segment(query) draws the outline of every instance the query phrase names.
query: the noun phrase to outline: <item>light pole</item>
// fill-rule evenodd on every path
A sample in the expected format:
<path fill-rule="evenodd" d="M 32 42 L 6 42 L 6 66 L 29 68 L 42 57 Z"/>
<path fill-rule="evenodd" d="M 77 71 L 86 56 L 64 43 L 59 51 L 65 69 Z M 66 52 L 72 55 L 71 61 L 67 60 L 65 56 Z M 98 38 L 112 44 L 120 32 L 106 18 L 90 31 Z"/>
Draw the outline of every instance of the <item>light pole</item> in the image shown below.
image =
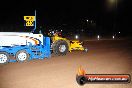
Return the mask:
<path fill-rule="evenodd" d="M 117 30 L 117 17 L 118 5 L 117 7 L 118 3 L 118 0 L 109 0 L 109 4 L 110 3 L 112 7 L 114 12 L 113 17 L 113 35 Z"/>
<path fill-rule="evenodd" d="M 114 23 L 113 27 L 114 31 L 117 31 L 117 0 L 115 0 L 115 4 L 114 17 Z"/>

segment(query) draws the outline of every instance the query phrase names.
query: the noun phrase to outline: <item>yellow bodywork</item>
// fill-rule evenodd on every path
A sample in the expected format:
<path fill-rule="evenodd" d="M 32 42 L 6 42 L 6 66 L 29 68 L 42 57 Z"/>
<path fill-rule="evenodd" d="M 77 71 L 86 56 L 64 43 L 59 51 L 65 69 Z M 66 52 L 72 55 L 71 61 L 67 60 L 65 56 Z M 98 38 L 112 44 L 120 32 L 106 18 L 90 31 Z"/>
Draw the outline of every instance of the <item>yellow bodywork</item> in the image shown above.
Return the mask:
<path fill-rule="evenodd" d="M 53 43 L 58 40 L 65 40 L 68 44 L 69 48 L 69 52 L 71 52 L 73 50 L 82 50 L 83 52 L 84 48 L 85 47 L 83 47 L 81 42 L 78 41 L 80 40 L 76 40 L 70 41 L 68 39 L 60 37 L 56 34 L 52 37 L 52 41 Z"/>
<path fill-rule="evenodd" d="M 80 40 L 73 40 L 72 42 L 71 40 L 70 46 L 70 50 L 68 51 L 77 50 L 82 50 L 83 52 L 84 48 L 85 47 L 83 47 L 81 42 L 78 41 Z"/>

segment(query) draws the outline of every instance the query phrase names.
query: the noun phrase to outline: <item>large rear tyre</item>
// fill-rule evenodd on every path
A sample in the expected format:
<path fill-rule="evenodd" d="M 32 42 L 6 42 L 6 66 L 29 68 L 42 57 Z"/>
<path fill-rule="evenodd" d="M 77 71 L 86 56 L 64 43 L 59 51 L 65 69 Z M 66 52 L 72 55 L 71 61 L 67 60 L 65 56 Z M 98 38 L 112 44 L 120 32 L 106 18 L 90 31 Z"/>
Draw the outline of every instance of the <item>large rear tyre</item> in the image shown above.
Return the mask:
<path fill-rule="evenodd" d="M 0 52 L 0 64 L 4 64 L 7 63 L 9 58 L 9 54 L 5 52 Z"/>
<path fill-rule="evenodd" d="M 25 50 L 21 50 L 17 52 L 16 55 L 16 60 L 19 62 L 27 61 L 29 59 L 29 55 Z"/>
<path fill-rule="evenodd" d="M 69 47 L 67 42 L 63 40 L 60 40 L 56 41 L 53 45 L 53 52 L 54 54 L 59 56 L 62 55 L 66 55 L 69 50 Z"/>

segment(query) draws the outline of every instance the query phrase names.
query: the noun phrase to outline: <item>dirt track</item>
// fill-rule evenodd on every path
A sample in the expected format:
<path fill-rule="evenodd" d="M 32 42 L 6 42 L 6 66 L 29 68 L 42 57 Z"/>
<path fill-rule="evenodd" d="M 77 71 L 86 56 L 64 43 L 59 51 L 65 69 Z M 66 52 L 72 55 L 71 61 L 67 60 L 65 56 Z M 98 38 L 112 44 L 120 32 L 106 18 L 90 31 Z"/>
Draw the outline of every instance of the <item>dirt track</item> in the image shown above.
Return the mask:
<path fill-rule="evenodd" d="M 87 84 L 83 86 L 79 86 L 76 82 L 75 77 L 76 77 L 77 69 L 81 64 L 88 74 L 92 74 L 96 73 L 103 74 L 112 74 L 110 73 L 117 74 L 131 74 L 132 76 L 132 42 L 131 42 L 124 40 L 120 40 L 114 41 L 110 40 L 108 41 L 91 41 L 85 42 L 85 46 L 89 47 L 89 51 L 90 52 L 86 53 L 79 51 L 75 51 L 71 53 L 67 53 L 69 54 L 65 56 L 55 57 L 53 57 L 49 59 L 39 60 L 33 60 L 29 62 L 23 63 L 11 63 L 4 65 L 0 65 L 0 88 L 132 88 L 132 84 Z"/>

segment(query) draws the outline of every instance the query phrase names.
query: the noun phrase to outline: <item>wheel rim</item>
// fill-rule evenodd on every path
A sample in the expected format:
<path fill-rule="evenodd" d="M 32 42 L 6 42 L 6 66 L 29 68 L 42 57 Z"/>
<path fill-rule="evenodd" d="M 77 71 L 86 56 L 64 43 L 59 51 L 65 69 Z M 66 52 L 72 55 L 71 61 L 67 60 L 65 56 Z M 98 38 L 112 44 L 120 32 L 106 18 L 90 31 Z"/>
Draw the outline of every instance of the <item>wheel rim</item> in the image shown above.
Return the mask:
<path fill-rule="evenodd" d="M 26 60 L 27 56 L 27 54 L 23 52 L 19 53 L 17 57 L 18 59 L 18 60 L 22 61 Z"/>
<path fill-rule="evenodd" d="M 60 52 L 64 52 L 66 50 L 66 46 L 64 45 L 60 45 L 59 50 Z"/>
<path fill-rule="evenodd" d="M 4 63 L 7 62 L 7 57 L 8 59 L 7 55 L 3 54 L 0 54 L 0 63 Z"/>

